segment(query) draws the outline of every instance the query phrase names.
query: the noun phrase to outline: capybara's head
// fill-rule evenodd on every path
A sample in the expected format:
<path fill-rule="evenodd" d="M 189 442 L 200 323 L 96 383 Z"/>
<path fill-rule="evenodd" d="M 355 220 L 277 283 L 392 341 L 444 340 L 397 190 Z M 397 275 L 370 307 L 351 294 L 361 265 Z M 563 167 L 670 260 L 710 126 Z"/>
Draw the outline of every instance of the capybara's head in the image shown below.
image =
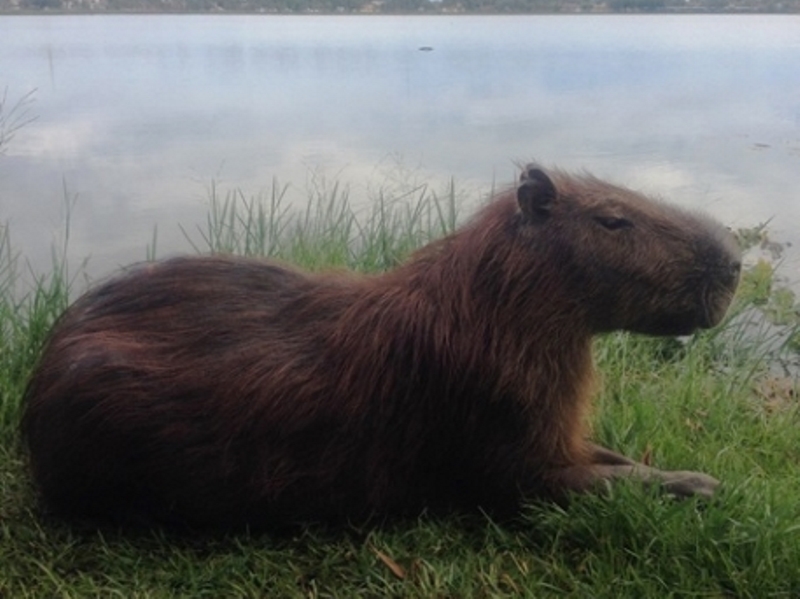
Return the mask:
<path fill-rule="evenodd" d="M 547 252 L 549 263 L 559 271 L 569 297 L 586 310 L 585 316 L 592 330 L 598 332 L 620 329 L 656 335 L 680 335 L 718 324 L 726 312 L 737 286 L 741 265 L 740 249 L 733 235 L 719 224 L 704 216 L 682 210 L 590 176 L 571 176 L 558 171 L 546 172 L 534 164 L 524 168 L 516 195 L 522 212 L 532 226 L 530 237 L 536 251 Z"/>

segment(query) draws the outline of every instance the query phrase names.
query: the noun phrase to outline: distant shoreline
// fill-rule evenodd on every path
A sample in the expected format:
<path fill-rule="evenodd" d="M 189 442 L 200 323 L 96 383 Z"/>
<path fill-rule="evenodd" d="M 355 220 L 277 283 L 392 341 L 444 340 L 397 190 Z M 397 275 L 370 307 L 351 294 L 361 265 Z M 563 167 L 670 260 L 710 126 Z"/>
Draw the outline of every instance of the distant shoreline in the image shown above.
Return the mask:
<path fill-rule="evenodd" d="M 143 15 L 384 15 L 473 15 L 606 15 L 637 14 L 662 15 L 735 14 L 739 15 L 772 14 L 783 15 L 800 14 L 800 0 L 0 0 L 0 15 L 103 15 L 120 14 Z"/>
<path fill-rule="evenodd" d="M 109 10 L 98 11 L 86 10 L 16 10 L 0 9 L 0 17 L 13 16 L 27 17 L 36 16 L 196 16 L 337 16 L 348 17 L 361 16 L 365 17 L 378 16 L 426 17 L 481 16 L 489 17 L 500 16 L 668 16 L 721 16 L 725 15 L 740 16 L 800 16 L 800 6 L 797 10 L 774 11 L 760 10 L 740 11 L 637 11 L 601 12 L 597 11 L 567 12 L 560 11 L 538 12 L 419 12 L 373 12 L 309 11 L 305 12 L 295 11 L 197 11 Z"/>

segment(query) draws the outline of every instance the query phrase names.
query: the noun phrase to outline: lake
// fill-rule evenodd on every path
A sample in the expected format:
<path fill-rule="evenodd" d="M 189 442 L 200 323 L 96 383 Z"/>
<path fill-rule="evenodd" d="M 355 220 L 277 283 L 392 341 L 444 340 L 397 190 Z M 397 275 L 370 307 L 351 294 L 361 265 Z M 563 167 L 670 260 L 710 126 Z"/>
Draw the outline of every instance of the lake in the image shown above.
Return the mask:
<path fill-rule="evenodd" d="M 37 270 L 48 268 L 52 244 L 63 232 L 66 197 L 71 198 L 69 254 L 73 262 L 89 257 L 89 272 L 96 278 L 125 263 L 143 259 L 157 223 L 159 256 L 191 249 L 178 225 L 190 230 L 205 220 L 210 185 L 256 195 L 278 181 L 289 184 L 289 197 L 302 202 L 309 186 L 337 180 L 348 185 L 355 202 L 380 185 L 421 181 L 441 186 L 452 177 L 473 203 L 495 186 L 510 184 L 516 177 L 515 162 L 531 160 L 593 173 L 713 214 L 734 228 L 770 220 L 774 238 L 800 246 L 800 16 L 143 16 L 0 16 L 0 90 L 7 89 L 6 108 L 31 91 L 28 114 L 37 118 L 20 129 L 0 157 L 0 222 L 8 222 L 15 245 Z M 785 267 L 789 277 L 800 280 L 800 263 L 794 250 Z"/>

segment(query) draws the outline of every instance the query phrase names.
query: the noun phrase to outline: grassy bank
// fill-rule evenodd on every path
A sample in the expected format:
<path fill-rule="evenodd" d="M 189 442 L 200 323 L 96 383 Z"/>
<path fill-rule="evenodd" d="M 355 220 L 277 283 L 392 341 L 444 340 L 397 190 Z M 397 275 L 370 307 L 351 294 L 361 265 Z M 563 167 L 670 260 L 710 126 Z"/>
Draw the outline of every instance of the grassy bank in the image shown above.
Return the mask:
<path fill-rule="evenodd" d="M 516 522 L 499 524 L 480 516 L 425 517 L 380 528 L 334 530 L 311 527 L 286 537 L 250 534 L 214 538 L 182 536 L 163 531 L 83 530 L 38 515 L 18 450 L 15 428 L 22 390 L 46 331 L 66 305 L 71 280 L 62 264 L 34 282 L 21 281 L 8 230 L 0 231 L 0 597 L 492 597 L 496 596 L 655 597 L 800 597 L 800 433 L 796 379 L 775 367 L 780 351 L 792 351 L 798 341 L 795 298 L 776 287 L 771 267 L 763 263 L 751 267 L 729 321 L 720 329 L 698 335 L 687 342 L 617 334 L 598 339 L 595 352 L 603 378 L 594 424 L 597 438 L 606 445 L 661 467 L 707 471 L 725 482 L 714 502 L 673 501 L 633 486 L 619 485 L 609 498 L 579 498 L 566 511 L 550 505 L 530 505 Z M 283 203 L 283 189 L 276 186 L 261 201 L 214 192 L 206 229 L 187 232 L 187 249 L 273 255 L 315 269 L 333 266 L 375 271 L 392 267 L 415 247 L 454 228 L 460 201 L 452 188 L 436 193 L 422 186 L 390 199 L 378 192 L 374 209 L 357 213 L 348 205 L 346 190 L 334 186 L 311 196 L 307 209 L 294 214 Z"/>

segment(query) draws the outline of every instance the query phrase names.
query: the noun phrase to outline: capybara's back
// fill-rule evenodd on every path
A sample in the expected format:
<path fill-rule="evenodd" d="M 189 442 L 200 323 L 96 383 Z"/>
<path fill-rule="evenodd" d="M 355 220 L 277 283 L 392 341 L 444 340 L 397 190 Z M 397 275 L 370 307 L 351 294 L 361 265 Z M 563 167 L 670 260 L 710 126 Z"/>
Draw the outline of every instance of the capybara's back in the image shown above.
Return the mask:
<path fill-rule="evenodd" d="M 667 473 L 640 466 L 586 441 L 584 414 L 592 384 L 591 335 L 619 328 L 653 334 L 683 334 L 718 323 L 724 314 L 738 279 L 739 254 L 728 233 L 717 224 L 587 176 L 577 177 L 528 166 L 517 189 L 502 193 L 458 232 L 423 249 L 396 270 L 373 276 L 338 273 L 308 274 L 269 261 L 228 257 L 186 257 L 138 266 L 93 289 L 76 301 L 55 325 L 25 394 L 22 432 L 34 480 L 45 506 L 61 515 L 120 520 L 141 519 L 204 526 L 280 526 L 296 522 L 414 513 L 426 508 L 514 509 L 528 496 L 561 496 L 593 487 L 598 480 L 631 474 L 691 492 L 709 493 L 714 479 L 671 479 Z"/>

